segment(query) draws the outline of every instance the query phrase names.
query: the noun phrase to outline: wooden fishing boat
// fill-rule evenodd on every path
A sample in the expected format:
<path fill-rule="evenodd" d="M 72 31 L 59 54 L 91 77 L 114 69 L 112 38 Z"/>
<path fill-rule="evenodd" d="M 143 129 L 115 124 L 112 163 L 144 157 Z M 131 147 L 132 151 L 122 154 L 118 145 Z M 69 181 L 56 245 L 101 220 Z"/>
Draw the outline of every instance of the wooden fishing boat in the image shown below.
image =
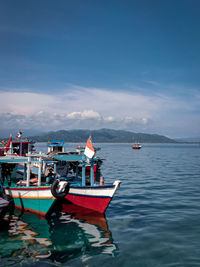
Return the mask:
<path fill-rule="evenodd" d="M 15 176 L 10 186 L 6 185 L 4 187 L 6 194 L 11 196 L 14 200 L 16 208 L 22 209 L 43 216 L 50 213 L 56 199 L 62 200 L 66 199 L 70 201 L 70 202 L 79 206 L 91 209 L 101 213 L 105 212 L 116 191 L 120 184 L 120 181 L 116 181 L 112 184 L 108 185 L 102 185 L 102 183 L 98 183 L 94 178 L 94 165 L 96 162 L 96 157 L 92 157 L 89 161 L 91 167 L 90 178 L 88 181 L 85 172 L 88 159 L 85 155 L 77 154 L 61 154 L 49 155 L 40 153 L 39 155 L 34 154 L 29 154 L 28 157 L 23 156 L 23 157 L 8 156 L 0 157 L 0 167 L 3 163 L 12 164 L 23 164 L 24 168 L 24 177 L 19 182 Z M 58 175 L 57 166 L 59 162 L 65 163 L 69 168 L 72 163 L 75 165 L 75 175 L 68 176 L 69 170 L 63 175 Z M 41 177 L 43 165 L 49 166 L 53 166 L 54 172 L 53 183 L 51 184 L 48 176 Z M 38 174 L 37 178 L 31 179 L 31 165 L 35 163 L 38 165 Z M 82 165 L 82 173 L 81 178 L 78 174 L 78 166 Z"/>
<path fill-rule="evenodd" d="M 50 209 L 55 199 L 55 198 L 51 193 L 51 185 L 42 184 L 41 179 L 41 173 L 42 161 L 41 157 L 34 158 L 34 157 L 29 155 L 28 157 L 22 156 L 24 157 L 8 156 L 0 157 L 0 170 L 4 164 L 11 165 L 17 165 L 19 164 L 24 166 L 24 175 L 23 180 L 20 180 L 21 177 L 18 178 L 17 171 L 15 177 L 12 173 L 11 184 L 8 184 L 8 181 L 4 181 L 4 187 L 5 193 L 14 199 L 15 207 L 19 209 L 27 211 L 32 212 L 38 215 L 45 216 Z M 31 179 L 31 163 L 36 162 L 40 162 L 39 176 L 38 176 L 37 183 Z"/>
<path fill-rule="evenodd" d="M 35 152 L 34 144 L 35 143 L 27 138 L 22 138 L 22 132 L 20 131 L 19 130 L 18 134 L 14 140 L 11 135 L 7 142 L 6 142 L 3 140 L 1 141 L 0 146 L 0 156 L 12 155 L 15 156 L 25 156 L 29 153 Z"/>
<path fill-rule="evenodd" d="M 87 163 L 86 162 L 87 158 L 83 155 L 54 155 L 53 158 L 59 161 L 70 162 L 74 162 L 76 165 L 76 174 L 78 175 L 78 167 L 81 163 L 82 171 L 81 180 L 78 181 L 78 176 L 73 181 L 69 181 L 69 190 L 67 195 L 66 193 L 65 199 L 69 200 L 72 203 L 79 206 L 97 211 L 97 212 L 104 213 L 106 210 L 116 191 L 120 184 L 120 181 L 116 180 L 113 184 L 105 185 L 99 182 L 95 181 L 94 173 L 94 169 L 95 159 L 90 160 L 90 164 L 91 168 L 89 182 L 86 178 L 85 172 Z"/>

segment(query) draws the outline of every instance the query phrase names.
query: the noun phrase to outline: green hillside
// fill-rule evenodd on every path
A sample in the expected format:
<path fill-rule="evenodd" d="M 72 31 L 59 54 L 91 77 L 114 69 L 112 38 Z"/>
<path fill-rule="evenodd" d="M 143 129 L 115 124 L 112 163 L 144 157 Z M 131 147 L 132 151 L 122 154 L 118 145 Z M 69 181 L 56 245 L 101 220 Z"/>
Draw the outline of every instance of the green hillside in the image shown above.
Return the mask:
<path fill-rule="evenodd" d="M 176 141 L 167 137 L 156 134 L 134 133 L 134 132 L 119 130 L 105 129 L 101 129 L 99 130 L 68 130 L 70 131 L 65 130 L 53 131 L 40 135 L 31 137 L 32 140 L 38 142 L 47 142 L 51 140 L 63 140 L 69 143 L 72 142 L 76 143 L 85 142 L 91 133 L 93 142 L 100 143 L 132 143 L 136 142 L 145 143 L 176 143 Z"/>

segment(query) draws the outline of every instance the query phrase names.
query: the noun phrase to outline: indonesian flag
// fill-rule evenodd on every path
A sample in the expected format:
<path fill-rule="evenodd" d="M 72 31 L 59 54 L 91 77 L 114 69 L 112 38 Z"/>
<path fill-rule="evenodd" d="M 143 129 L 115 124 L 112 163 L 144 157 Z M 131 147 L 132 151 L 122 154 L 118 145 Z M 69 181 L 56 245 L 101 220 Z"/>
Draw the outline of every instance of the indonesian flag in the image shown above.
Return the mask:
<path fill-rule="evenodd" d="M 87 141 L 84 153 L 87 157 L 91 159 L 95 154 L 95 151 L 91 141 L 91 137 L 89 137 Z"/>
<path fill-rule="evenodd" d="M 22 136 L 22 132 L 19 130 L 17 137 L 20 138 Z"/>
<path fill-rule="evenodd" d="M 11 135 L 3 150 L 5 153 L 9 151 L 10 150 L 11 150 L 12 141 L 12 137 Z"/>

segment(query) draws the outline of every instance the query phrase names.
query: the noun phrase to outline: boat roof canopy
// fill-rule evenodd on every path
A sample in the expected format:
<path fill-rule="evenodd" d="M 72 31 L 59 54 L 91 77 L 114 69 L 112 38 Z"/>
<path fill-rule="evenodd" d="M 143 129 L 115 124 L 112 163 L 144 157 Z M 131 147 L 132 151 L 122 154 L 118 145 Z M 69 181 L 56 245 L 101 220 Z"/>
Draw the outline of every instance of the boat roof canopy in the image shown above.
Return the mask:
<path fill-rule="evenodd" d="M 65 146 L 66 145 L 65 141 L 59 140 L 52 140 L 54 141 L 49 141 L 48 144 L 49 147 L 54 146 Z"/>
<path fill-rule="evenodd" d="M 24 164 L 28 163 L 28 158 L 30 157 L 20 156 L 22 157 L 18 156 L 3 156 L 1 157 L 0 158 L 0 164 L 3 163 L 18 164 L 22 163 L 20 164 L 26 163 Z M 44 158 L 46 159 L 41 159 L 46 162 L 51 163 L 55 162 L 56 161 L 51 158 Z M 39 157 L 31 157 L 31 162 L 39 162 Z"/>
<path fill-rule="evenodd" d="M 13 155 L 7 156 L 1 156 L 0 159 L 0 164 L 3 163 L 26 163 L 28 162 L 28 158 L 31 162 L 38 162 L 40 157 L 41 157 L 42 161 L 48 163 L 57 161 L 76 162 L 84 162 L 88 159 L 87 158 L 85 155 L 77 154 L 57 154 L 53 155 L 39 154 L 32 154 L 29 156 L 11 156 Z"/>
<path fill-rule="evenodd" d="M 62 154 L 64 155 L 60 154 L 62 155 L 56 154 L 58 155 L 51 155 L 52 158 L 59 161 L 70 161 L 68 162 L 76 161 L 74 162 L 79 161 L 85 161 L 86 159 L 87 158 L 83 155 L 79 154 Z"/>

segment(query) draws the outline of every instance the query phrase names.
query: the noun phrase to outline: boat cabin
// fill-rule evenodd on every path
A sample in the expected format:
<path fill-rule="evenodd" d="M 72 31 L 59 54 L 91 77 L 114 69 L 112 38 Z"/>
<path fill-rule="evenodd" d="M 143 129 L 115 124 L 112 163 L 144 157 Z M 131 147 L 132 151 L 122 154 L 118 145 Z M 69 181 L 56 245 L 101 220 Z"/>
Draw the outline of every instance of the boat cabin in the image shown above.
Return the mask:
<path fill-rule="evenodd" d="M 6 156 L 0 157 L 0 183 L 2 176 L 2 170 L 5 164 L 12 168 L 13 174 L 11 174 L 11 178 L 12 186 L 19 186 L 23 185 L 28 186 L 35 185 L 40 186 L 49 184 L 49 172 L 47 175 L 46 171 L 52 169 L 53 171 L 52 176 L 59 178 L 65 179 L 71 182 L 73 181 L 73 184 L 85 186 L 87 182 L 86 178 L 86 157 L 82 155 L 76 154 L 56 154 L 49 157 L 46 155 L 41 153 L 39 154 L 30 154 L 27 156 L 20 157 L 10 156 Z M 94 165 L 96 162 L 95 158 L 91 161 L 90 181 L 90 185 L 93 186 L 95 182 L 94 171 Z M 17 169 L 16 169 L 19 164 L 23 165 L 24 170 L 23 174 L 17 177 L 15 173 L 16 173 Z M 38 164 L 38 171 L 37 176 L 32 179 L 32 167 L 34 164 Z M 73 176 L 69 175 L 72 165 L 74 166 L 73 171 Z M 81 172 L 81 176 L 78 168 L 80 164 L 82 167 Z M 23 179 L 23 184 L 21 180 L 19 184 L 15 181 L 19 179 Z M 5 178 L 6 186 L 8 182 Z"/>
<path fill-rule="evenodd" d="M 65 141 L 55 140 L 53 141 L 49 141 L 48 144 L 48 153 L 50 153 L 63 152 L 64 154 L 64 146 L 66 145 Z"/>
<path fill-rule="evenodd" d="M 14 154 L 18 155 L 19 156 L 26 156 L 26 154 L 31 153 L 34 151 L 34 146 L 33 142 L 32 142 L 27 139 L 20 139 L 16 140 L 13 140 L 12 143 L 12 149 L 11 153 Z"/>

